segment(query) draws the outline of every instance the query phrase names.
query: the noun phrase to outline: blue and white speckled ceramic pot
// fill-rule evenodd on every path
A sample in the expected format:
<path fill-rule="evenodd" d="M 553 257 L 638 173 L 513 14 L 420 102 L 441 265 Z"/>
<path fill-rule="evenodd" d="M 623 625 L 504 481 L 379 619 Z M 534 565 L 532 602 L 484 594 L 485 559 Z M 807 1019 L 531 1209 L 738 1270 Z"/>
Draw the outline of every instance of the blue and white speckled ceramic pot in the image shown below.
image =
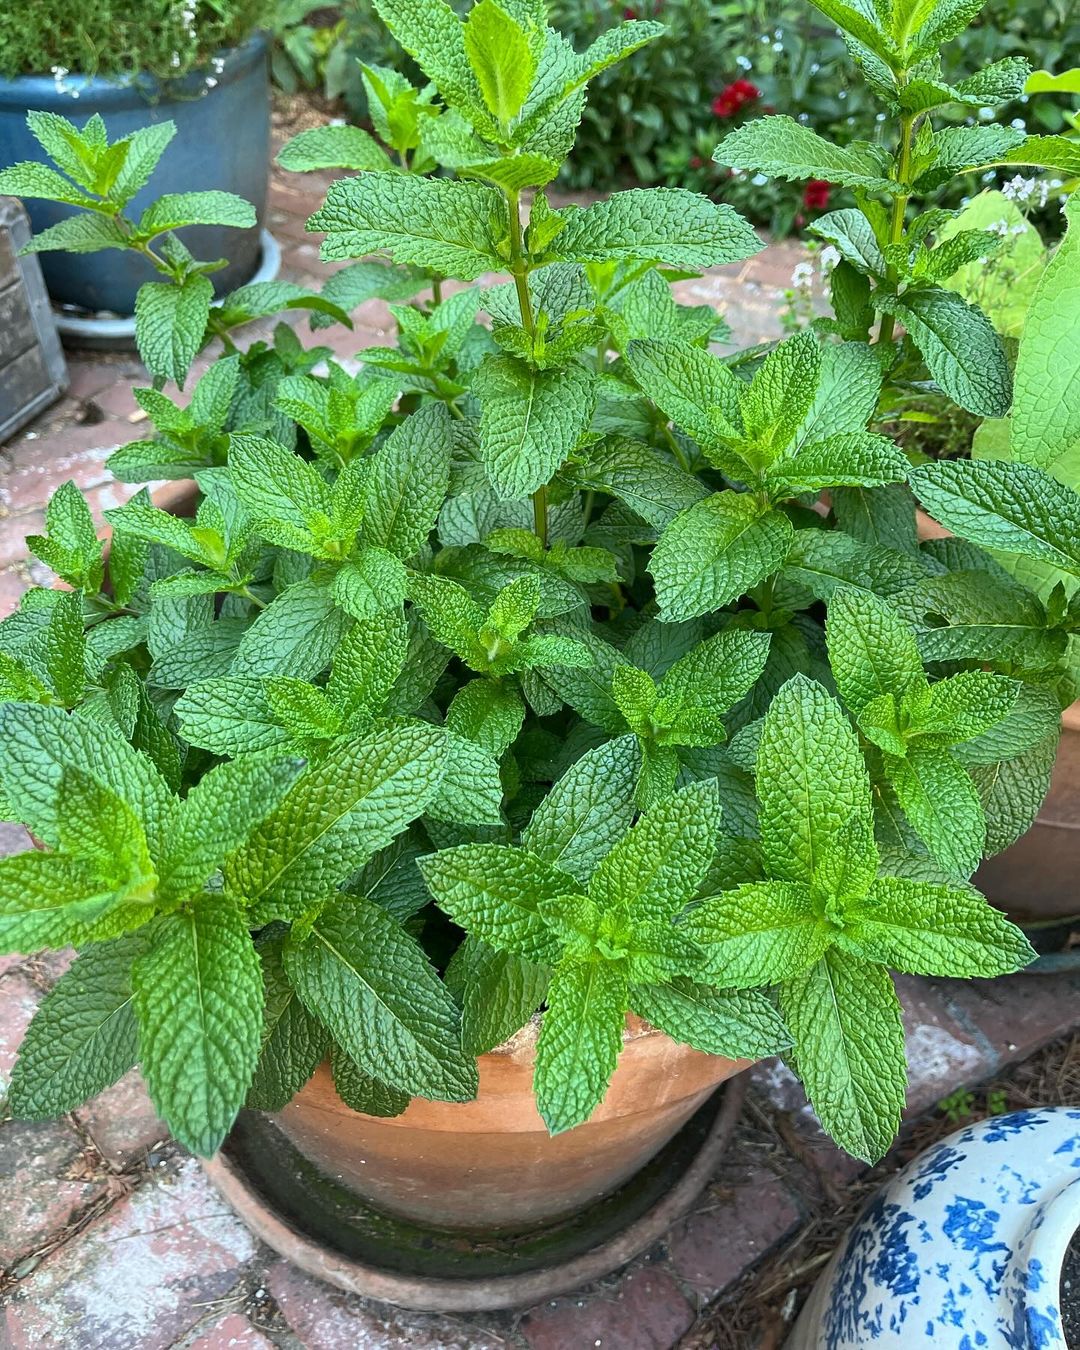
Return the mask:
<path fill-rule="evenodd" d="M 936 1350 L 1059 1350 L 1066 1346 L 1059 1307 L 1060 1272 L 1069 1243 L 1080 1226 L 1080 1110 L 1052 1108 L 1012 1113 L 962 1129 L 921 1155 L 878 1193 L 854 1226 L 817 1284 L 788 1341 L 785 1350 L 850 1350 L 854 1347 L 897 1350 L 933 1345 Z"/>

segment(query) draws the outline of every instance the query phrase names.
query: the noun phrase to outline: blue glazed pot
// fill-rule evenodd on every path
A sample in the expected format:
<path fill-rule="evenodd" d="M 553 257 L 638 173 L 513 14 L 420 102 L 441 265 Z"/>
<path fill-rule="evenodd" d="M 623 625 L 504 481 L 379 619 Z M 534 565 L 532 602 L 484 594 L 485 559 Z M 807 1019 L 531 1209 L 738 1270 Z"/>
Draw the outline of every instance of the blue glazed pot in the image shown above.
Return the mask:
<path fill-rule="evenodd" d="M 1049 1107 L 992 1118 L 959 1131 L 919 1156 L 877 1194 L 855 1224 L 816 1286 L 787 1343 L 786 1350 L 848 1350 L 872 1345 L 877 1350 L 903 1350 L 932 1345 L 938 1350 L 1066 1350 L 1059 1303 L 1060 1274 L 1069 1243 L 1080 1226 L 1080 1110 Z"/>
<path fill-rule="evenodd" d="M 242 46 L 220 52 L 223 69 L 211 73 L 217 84 L 208 88 L 206 72 L 193 72 L 178 80 L 161 82 L 147 75 L 126 83 L 68 75 L 61 90 L 51 76 L 26 76 L 0 81 L 0 167 L 24 160 L 48 161 L 25 124 L 28 110 L 57 112 L 81 126 L 96 112 L 104 119 L 110 139 L 122 137 L 142 126 L 172 119 L 178 130 L 149 183 L 134 199 L 128 212 L 137 215 L 150 201 L 166 193 L 213 189 L 234 192 L 255 205 L 260 228 L 266 212 L 270 148 L 270 105 L 267 38 L 260 33 Z M 40 257 L 47 287 L 54 303 L 130 316 L 139 286 L 156 276 L 150 264 L 140 256 L 119 249 L 90 254 L 41 253 Z M 227 256 L 230 265 L 210 277 L 219 295 L 246 283 L 258 267 L 260 251 L 259 226 L 248 230 L 198 225 L 178 232 L 196 257 L 206 261 Z M 26 203 L 35 233 L 77 211 L 63 205 L 29 199 Z"/>

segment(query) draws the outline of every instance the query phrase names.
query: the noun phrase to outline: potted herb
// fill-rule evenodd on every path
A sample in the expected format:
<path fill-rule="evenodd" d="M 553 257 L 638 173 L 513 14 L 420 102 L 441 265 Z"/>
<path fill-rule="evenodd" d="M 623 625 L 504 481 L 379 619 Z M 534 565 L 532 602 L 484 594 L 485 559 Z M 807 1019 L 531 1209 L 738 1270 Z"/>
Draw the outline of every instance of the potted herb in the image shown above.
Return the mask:
<path fill-rule="evenodd" d="M 980 238 L 937 252 L 941 220 L 907 212 L 922 185 L 1015 152 L 1043 163 L 1061 148 L 982 127 L 959 148 L 927 111 L 970 96 L 933 78 L 935 52 L 963 26 L 943 11 L 879 21 L 837 10 L 901 128 L 897 151 L 835 146 L 781 117 L 744 124 L 717 151 L 722 162 L 853 186 L 865 208 L 822 218 L 842 256 L 831 283 L 837 316 L 770 348 L 723 359 L 709 351 L 716 315 L 674 303 L 670 278 L 750 255 L 759 243 L 735 212 L 682 189 L 634 190 L 556 210 L 543 192 L 570 148 L 590 77 L 660 33 L 658 24 L 628 22 L 581 54 L 545 26 L 542 5 L 481 0 L 463 22 L 444 4 L 382 0 L 382 17 L 435 85 L 418 91 L 389 69 L 366 69 L 381 145 L 354 127 L 315 129 L 282 152 L 290 168 L 352 166 L 314 218 L 327 259 L 359 259 L 308 303 L 318 325 L 374 292 L 397 298 L 398 347 L 368 349 L 358 376 L 330 362 L 322 377 L 288 332 L 241 352 L 232 340 L 182 410 L 159 388 L 138 393 L 160 436 L 117 452 L 113 468 L 131 482 L 193 475 L 201 501 L 187 520 L 154 508 L 144 492 L 113 512 L 107 565 L 77 490 L 63 487 L 33 548 L 71 589 L 33 591 L 0 630 L 6 701 L 0 709 L 0 779 L 10 816 L 26 822 L 45 849 L 0 861 L 0 942 L 7 951 L 74 944 L 80 952 L 33 1022 L 11 1081 L 11 1109 L 33 1117 L 70 1109 L 138 1061 L 157 1107 L 183 1144 L 211 1155 L 245 1104 L 281 1113 L 279 1124 L 385 1209 L 467 1227 L 558 1215 L 631 1173 L 742 1060 L 788 1053 L 828 1131 L 857 1157 L 879 1158 L 894 1137 L 905 1095 L 904 1033 L 890 971 L 987 977 L 1022 968 L 1032 949 L 968 882 L 991 836 L 1028 823 L 1021 796 L 1001 788 L 1032 746 L 1056 735 L 1061 703 L 1044 679 L 985 669 L 982 654 L 923 652 L 910 593 L 956 573 L 995 574 L 994 552 L 1036 552 L 1079 570 L 1080 497 L 1035 466 L 965 462 L 914 469 L 891 440 L 867 430 L 881 403 L 929 380 L 983 416 L 1008 412 L 1012 379 L 998 335 L 980 312 L 937 283 Z M 249 312 L 235 296 L 214 311 L 203 286 L 197 340 L 178 351 L 143 332 L 160 381 L 182 377 L 194 350 Z M 914 496 L 959 538 L 920 547 Z M 971 81 L 1005 99 L 1024 66 L 1012 60 Z M 443 296 L 441 283 L 494 273 L 510 280 Z M 183 292 L 198 271 L 186 264 L 160 286 Z"/>
<path fill-rule="evenodd" d="M 98 0 L 73 24 L 70 5 L 54 0 L 12 0 L 0 15 L 0 167 L 31 159 L 41 166 L 38 190 L 22 189 L 35 231 L 70 228 L 88 190 L 118 200 L 121 183 L 133 210 L 140 213 L 159 195 L 211 189 L 238 195 L 256 207 L 239 235 L 232 220 L 198 222 L 202 228 L 183 237 L 208 256 L 228 259 L 214 279 L 219 295 L 251 279 L 259 266 L 262 247 L 260 231 L 267 205 L 270 115 L 267 41 L 259 30 L 267 11 L 265 0 L 184 0 L 164 6 L 151 23 L 138 0 Z M 151 264 L 133 252 L 111 253 L 92 262 L 55 253 L 42 262 L 53 303 L 91 313 L 131 316 L 138 287 L 154 277 Z M 140 132 L 139 153 L 160 163 L 152 192 L 133 156 L 118 181 L 91 182 L 75 147 L 64 143 L 57 117 L 96 127 L 104 117 L 116 141 Z M 64 194 L 43 181 L 52 162 L 74 180 Z M 27 113 L 37 114 L 28 127 Z"/>

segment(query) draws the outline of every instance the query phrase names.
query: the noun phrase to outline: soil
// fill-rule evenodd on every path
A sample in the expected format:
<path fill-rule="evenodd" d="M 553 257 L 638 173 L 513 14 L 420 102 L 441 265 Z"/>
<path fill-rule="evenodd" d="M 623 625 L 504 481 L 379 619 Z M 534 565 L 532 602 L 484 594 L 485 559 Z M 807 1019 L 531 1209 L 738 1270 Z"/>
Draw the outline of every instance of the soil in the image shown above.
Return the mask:
<path fill-rule="evenodd" d="M 1080 1232 L 1073 1237 L 1066 1256 L 1061 1275 L 1060 1296 L 1064 1333 L 1068 1350 L 1080 1350 Z"/>
<path fill-rule="evenodd" d="M 1050 1046 L 969 1095 L 971 1100 L 916 1121 L 882 1162 L 855 1179 L 824 1188 L 815 1196 L 800 1188 L 800 1205 L 807 1218 L 797 1233 L 703 1313 L 679 1344 L 679 1350 L 780 1350 L 817 1277 L 869 1196 L 920 1152 L 961 1127 L 991 1115 L 1044 1105 L 1080 1106 L 1080 1034 Z M 1071 1350 L 1080 1350 L 1080 1234 L 1072 1245 L 1063 1281 L 1067 1343 Z M 790 1128 L 782 1114 L 767 1111 L 750 1098 L 740 1131 L 761 1157 L 770 1140 Z M 1066 1296 L 1064 1286 L 1066 1278 L 1072 1283 Z"/>

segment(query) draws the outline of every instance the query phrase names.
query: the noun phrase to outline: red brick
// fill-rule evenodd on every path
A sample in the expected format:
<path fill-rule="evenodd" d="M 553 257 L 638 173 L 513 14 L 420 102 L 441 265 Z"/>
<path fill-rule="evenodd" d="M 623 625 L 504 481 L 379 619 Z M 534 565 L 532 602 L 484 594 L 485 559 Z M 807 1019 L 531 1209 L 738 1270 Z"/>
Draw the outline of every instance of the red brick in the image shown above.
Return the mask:
<path fill-rule="evenodd" d="M 230 1313 L 221 1317 L 211 1326 L 204 1330 L 186 1346 L 184 1350 L 274 1350 L 273 1344 L 242 1313 Z"/>
<path fill-rule="evenodd" d="M 108 417 L 124 423 L 127 429 L 127 438 L 131 436 L 133 427 L 139 427 L 142 423 L 132 423 L 127 420 L 140 409 L 134 395 L 132 379 L 125 374 L 111 386 L 95 397 L 94 402 Z M 136 383 L 143 384 L 142 379 Z"/>
<path fill-rule="evenodd" d="M 8 1080 L 17 1055 L 17 1050 L 42 996 L 41 992 L 27 977 L 23 971 L 14 971 L 4 977 L 0 990 L 0 1092 L 2 1092 Z"/>
<path fill-rule="evenodd" d="M 15 566 L 9 566 L 0 571 L 0 620 L 17 610 L 22 596 L 29 584 L 25 575 Z"/>
<path fill-rule="evenodd" d="M 676 1275 L 709 1301 L 737 1280 L 800 1223 L 800 1211 L 790 1191 L 767 1169 L 753 1168 L 733 1187 L 715 1183 L 706 1197 L 707 1203 L 674 1227 L 667 1241 L 671 1265 Z"/>
<path fill-rule="evenodd" d="M 982 1075 L 986 1078 L 1000 1065 L 1023 1060 L 1049 1042 L 1080 1028 L 1080 973 L 1060 973 L 1041 975 L 1018 974 L 991 981 L 963 981 L 941 980 L 933 983 L 951 1017 L 995 1058 Z"/>
<path fill-rule="evenodd" d="M 156 1144 L 168 1137 L 168 1130 L 158 1118 L 138 1072 L 133 1070 L 77 1112 L 78 1119 L 104 1157 L 121 1167 L 143 1156 Z"/>
<path fill-rule="evenodd" d="M 978 1081 L 993 1072 L 997 1059 L 993 1046 L 969 1024 L 957 1019 L 940 984 L 930 980 L 900 976 L 896 981 L 903 1008 L 909 1069 L 907 1112 L 909 1116 L 923 1111 L 960 1086 Z"/>
<path fill-rule="evenodd" d="M 0 978 L 12 970 L 17 969 L 26 962 L 27 958 L 20 954 L 14 953 L 0 956 Z"/>
<path fill-rule="evenodd" d="M 62 1229 L 78 1211 L 102 1188 L 104 1177 L 78 1179 L 77 1174 L 83 1151 L 81 1141 L 71 1126 L 62 1121 L 30 1122 L 9 1121 L 0 1128 L 0 1193 L 5 1197 L 0 1209 L 0 1266 L 10 1266 L 40 1248 L 48 1237 Z"/>
<path fill-rule="evenodd" d="M 532 1350 L 585 1350 L 594 1346 L 602 1350 L 671 1350 L 694 1321 L 694 1311 L 669 1274 L 644 1261 L 626 1272 L 615 1289 L 588 1291 L 576 1297 L 559 1299 L 530 1310 L 520 1321 L 519 1330 Z"/>
<path fill-rule="evenodd" d="M 14 563 L 20 563 L 26 559 L 28 552 L 25 541 L 27 535 L 44 533 L 45 527 L 45 517 L 43 508 L 35 508 L 4 519 L 0 513 L 0 568 L 6 568 Z"/>
<path fill-rule="evenodd" d="M 468 1325 L 468 1319 L 456 1317 L 451 1321 L 408 1312 L 345 1293 L 316 1280 L 286 1262 L 278 1261 L 267 1271 L 266 1287 L 305 1350 L 356 1350 L 361 1346 L 375 1350 L 499 1350 L 507 1344 L 501 1338 L 489 1336 L 480 1325 Z"/>
<path fill-rule="evenodd" d="M 5 1331 L 0 1329 L 0 1342 L 14 1350 L 69 1350 L 76 1346 L 147 1350 L 165 1350 L 205 1318 L 207 1305 L 232 1293 L 256 1252 L 254 1240 L 207 1182 L 196 1162 L 187 1160 L 175 1176 L 153 1178 L 48 1257 L 8 1297 Z"/>

